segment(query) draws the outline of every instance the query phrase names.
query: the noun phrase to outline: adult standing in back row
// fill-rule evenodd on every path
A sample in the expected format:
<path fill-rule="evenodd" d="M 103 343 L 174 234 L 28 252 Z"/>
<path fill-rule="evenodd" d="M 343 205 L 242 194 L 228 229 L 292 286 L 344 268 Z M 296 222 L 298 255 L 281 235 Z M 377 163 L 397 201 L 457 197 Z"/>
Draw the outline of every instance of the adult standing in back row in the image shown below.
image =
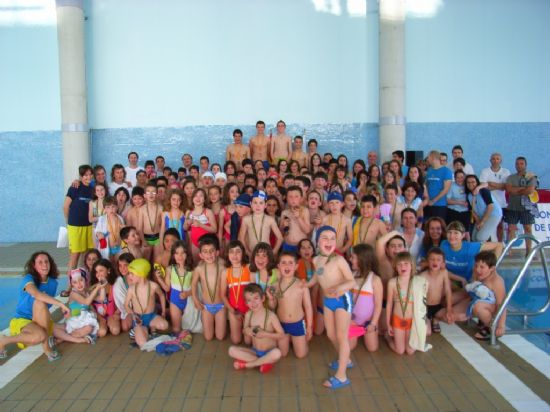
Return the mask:
<path fill-rule="evenodd" d="M 532 225 L 534 222 L 536 207 L 531 201 L 529 197 L 535 190 L 537 183 L 537 177 L 532 173 L 527 172 L 527 163 L 526 158 L 521 156 L 516 158 L 515 165 L 517 173 L 509 176 L 506 181 L 506 191 L 509 195 L 509 202 L 504 216 L 504 220 L 508 225 L 508 241 L 512 240 L 515 236 L 518 222 L 522 224 L 525 234 L 532 234 Z M 531 249 L 531 240 L 526 240 L 526 257 Z"/>
<path fill-rule="evenodd" d="M 425 219 L 432 217 L 440 217 L 444 220 L 446 219 L 447 211 L 447 198 L 446 196 L 450 189 L 452 181 L 452 173 L 450 169 L 441 165 L 440 160 L 440 153 L 434 150 L 430 152 L 428 158 L 429 166 L 426 176 L 426 183 L 428 194 L 428 203 L 425 208 L 424 215 Z"/>

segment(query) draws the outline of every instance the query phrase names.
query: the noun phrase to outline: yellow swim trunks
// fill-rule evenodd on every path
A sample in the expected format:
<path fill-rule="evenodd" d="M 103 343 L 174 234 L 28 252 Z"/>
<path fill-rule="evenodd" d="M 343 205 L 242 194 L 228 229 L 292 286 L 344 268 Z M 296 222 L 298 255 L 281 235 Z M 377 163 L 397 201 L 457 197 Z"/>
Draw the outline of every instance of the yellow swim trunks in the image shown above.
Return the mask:
<path fill-rule="evenodd" d="M 93 234 L 93 230 L 92 226 L 75 226 L 67 225 L 67 230 L 69 245 L 69 249 L 71 253 L 80 253 L 85 252 L 89 249 L 95 248 L 92 235 Z"/>

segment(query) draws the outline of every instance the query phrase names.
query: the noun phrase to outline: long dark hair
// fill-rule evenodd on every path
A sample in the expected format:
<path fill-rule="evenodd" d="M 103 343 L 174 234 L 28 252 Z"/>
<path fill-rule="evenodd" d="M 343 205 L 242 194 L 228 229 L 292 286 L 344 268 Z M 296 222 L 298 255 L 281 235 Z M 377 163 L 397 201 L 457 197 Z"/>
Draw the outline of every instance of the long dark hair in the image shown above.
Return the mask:
<path fill-rule="evenodd" d="M 50 270 L 48 274 L 48 278 L 57 279 L 59 275 L 59 272 L 56 264 L 52 257 L 48 252 L 44 251 L 37 251 L 31 255 L 25 266 L 25 270 L 26 274 L 32 275 L 34 284 L 38 288 L 42 281 L 42 280 L 40 275 L 35 268 L 35 262 L 36 258 L 40 255 L 44 255 L 48 258 L 50 265 Z"/>
<path fill-rule="evenodd" d="M 91 275 L 91 279 L 90 284 L 93 285 L 99 282 L 96 276 L 96 272 L 97 266 L 104 266 L 107 270 L 107 281 L 111 286 L 115 283 L 117 276 L 117 272 L 114 268 L 109 259 L 102 259 L 95 262 L 92 268 Z"/>

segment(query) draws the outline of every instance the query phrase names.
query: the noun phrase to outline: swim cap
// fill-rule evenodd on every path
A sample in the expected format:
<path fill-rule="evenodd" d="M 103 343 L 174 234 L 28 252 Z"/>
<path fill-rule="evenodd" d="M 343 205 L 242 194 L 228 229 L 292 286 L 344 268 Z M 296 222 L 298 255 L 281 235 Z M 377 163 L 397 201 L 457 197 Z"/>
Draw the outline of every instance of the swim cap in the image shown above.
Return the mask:
<path fill-rule="evenodd" d="M 252 199 L 257 198 L 259 198 L 265 201 L 266 201 L 267 197 L 266 193 L 262 190 L 258 190 L 254 192 L 252 196 Z"/>
<path fill-rule="evenodd" d="M 227 175 L 223 172 L 219 172 L 217 173 L 216 173 L 214 177 L 216 181 L 218 179 L 222 179 L 226 181 L 227 181 Z"/>
<path fill-rule="evenodd" d="M 69 274 L 70 281 L 71 281 L 75 278 L 80 277 L 86 280 L 86 275 L 87 275 L 85 270 L 81 268 L 75 268 L 77 269 L 72 269 Z"/>
<path fill-rule="evenodd" d="M 143 278 L 147 278 L 149 273 L 151 269 L 151 265 L 150 264 L 147 260 L 142 258 L 139 258 L 134 260 L 129 264 L 128 268 L 129 272 L 135 275 L 136 276 Z"/>
<path fill-rule="evenodd" d="M 335 200 L 342 202 L 343 200 L 342 194 L 339 192 L 333 191 L 335 192 L 330 192 L 328 195 L 327 202 L 329 202 Z"/>
<path fill-rule="evenodd" d="M 202 178 L 209 177 L 213 179 L 214 179 L 214 176 L 212 172 L 208 171 L 207 171 L 202 174 Z"/>
<path fill-rule="evenodd" d="M 336 234 L 336 230 L 331 226 L 327 225 L 324 225 L 317 230 L 316 237 L 316 243 L 318 243 L 321 233 L 325 231 L 330 231 Z"/>
<path fill-rule="evenodd" d="M 238 205 L 250 207 L 250 205 L 251 199 L 249 194 L 243 193 L 236 199 L 235 204 Z"/>

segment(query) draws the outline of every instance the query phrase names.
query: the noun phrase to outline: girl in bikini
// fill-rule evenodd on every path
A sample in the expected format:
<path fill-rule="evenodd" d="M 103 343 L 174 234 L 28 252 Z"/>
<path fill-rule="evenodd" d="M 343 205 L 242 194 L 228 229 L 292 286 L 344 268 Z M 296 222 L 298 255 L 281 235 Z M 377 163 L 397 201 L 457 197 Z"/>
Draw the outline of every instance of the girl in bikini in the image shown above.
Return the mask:
<path fill-rule="evenodd" d="M 383 290 L 382 280 L 373 272 L 373 268 L 375 260 L 374 248 L 370 245 L 366 244 L 360 244 L 353 247 L 353 252 L 351 256 L 351 265 L 356 281 L 356 287 L 352 289 L 353 309 L 349 332 L 350 346 L 352 351 L 357 345 L 358 337 L 362 336 L 366 347 L 369 352 L 375 352 L 378 348 L 378 323 L 382 312 Z"/>
<path fill-rule="evenodd" d="M 164 211 L 162 214 L 160 233 L 160 239 L 163 239 L 165 231 L 170 228 L 174 228 L 179 232 L 180 239 L 185 240 L 185 232 L 184 227 L 185 219 L 185 215 L 183 211 L 183 193 L 178 189 L 168 191 L 168 194 L 164 206 Z"/>
<path fill-rule="evenodd" d="M 413 321 L 413 293 L 412 288 L 413 282 L 413 278 L 416 272 L 415 264 L 411 254 L 407 252 L 399 252 L 393 260 L 394 277 L 388 281 L 387 290 L 387 297 L 386 318 L 388 334 L 386 338 L 391 349 L 399 355 L 406 353 L 413 354 L 415 350 L 409 346 L 409 338 Z"/>
<path fill-rule="evenodd" d="M 166 277 L 170 283 L 170 316 L 173 333 L 178 335 L 181 330 L 182 318 L 184 312 L 187 305 L 188 298 L 191 294 L 192 269 L 190 263 L 187 259 L 186 243 L 180 240 L 174 243 L 171 249 L 170 265 L 167 270 Z"/>
<path fill-rule="evenodd" d="M 199 252 L 199 238 L 205 234 L 217 232 L 217 226 L 214 215 L 210 209 L 206 208 L 205 204 L 207 196 L 205 190 L 201 188 L 197 188 L 193 193 L 192 199 L 193 203 L 193 208 L 186 213 L 185 229 L 189 231 L 193 260 L 198 262 Z"/>
<path fill-rule="evenodd" d="M 99 326 L 98 337 L 104 337 L 109 331 L 113 335 L 118 335 L 121 329 L 120 322 L 120 312 L 117 310 L 114 299 L 113 286 L 116 280 L 117 275 L 110 261 L 106 259 L 101 259 L 94 264 L 91 273 L 91 285 L 92 287 L 98 283 L 105 286 L 101 288 L 99 292 L 92 303 L 97 315 Z"/>

